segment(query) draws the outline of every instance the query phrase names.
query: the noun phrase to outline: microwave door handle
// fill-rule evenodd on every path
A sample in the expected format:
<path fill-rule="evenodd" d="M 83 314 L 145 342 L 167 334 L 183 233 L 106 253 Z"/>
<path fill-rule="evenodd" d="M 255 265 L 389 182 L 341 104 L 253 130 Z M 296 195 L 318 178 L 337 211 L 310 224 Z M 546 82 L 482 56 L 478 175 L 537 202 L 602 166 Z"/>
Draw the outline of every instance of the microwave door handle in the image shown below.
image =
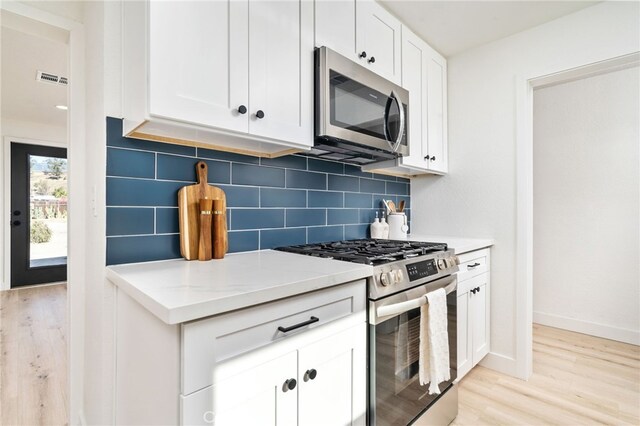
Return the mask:
<path fill-rule="evenodd" d="M 376 314 L 378 318 L 397 315 L 401 314 L 424 305 L 428 303 L 427 298 L 427 293 L 422 296 L 408 301 L 396 303 L 391 305 L 381 306 L 376 309 Z M 448 286 L 444 288 L 447 295 L 456 290 L 457 286 L 457 282 L 455 281 Z"/>
<path fill-rule="evenodd" d="M 385 110 L 385 137 L 390 144 L 391 144 L 392 152 L 396 152 L 400 145 L 404 132 L 405 120 L 405 115 L 403 106 L 395 91 L 392 91 L 389 97 Z M 390 111 L 391 101 L 395 102 L 398 108 L 400 121 L 398 128 L 398 134 L 395 141 L 393 141 L 389 131 L 389 125 Z"/>

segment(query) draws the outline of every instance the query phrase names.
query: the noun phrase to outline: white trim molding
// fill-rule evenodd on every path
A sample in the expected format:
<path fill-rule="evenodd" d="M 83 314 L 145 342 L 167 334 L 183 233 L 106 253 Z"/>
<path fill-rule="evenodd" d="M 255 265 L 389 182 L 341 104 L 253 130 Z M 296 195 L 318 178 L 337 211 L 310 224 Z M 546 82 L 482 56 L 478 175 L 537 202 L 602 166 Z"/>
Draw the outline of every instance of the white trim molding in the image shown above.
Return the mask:
<path fill-rule="evenodd" d="M 85 284 L 86 280 L 86 225 L 87 213 L 84 208 L 88 204 L 85 186 L 86 177 L 85 122 L 85 29 L 82 23 L 37 8 L 14 0 L 1 0 L 0 9 L 60 28 L 69 32 L 69 89 L 68 100 L 69 112 L 67 116 L 68 143 L 67 148 L 69 188 L 69 213 L 67 311 L 68 355 L 67 359 L 68 375 L 67 387 L 69 398 L 69 425 L 76 425 L 81 422 L 84 403 Z"/>
<path fill-rule="evenodd" d="M 532 289 L 533 285 L 533 110 L 533 89 L 587 77 L 640 64 L 640 52 L 633 53 L 543 75 L 516 78 L 516 143 L 517 147 L 516 174 L 517 187 L 516 202 L 516 233 L 517 239 L 516 250 L 515 317 L 516 367 L 514 376 L 526 380 L 531 376 L 533 370 L 532 347 L 532 326 L 534 318 Z M 545 317 L 538 315 L 538 319 L 554 321 L 555 326 L 566 325 L 568 329 L 580 332 L 596 335 L 606 332 L 611 336 L 621 336 L 627 339 L 639 339 L 631 330 L 614 330 L 603 325 L 572 322 L 567 319 Z M 486 363 L 495 363 L 497 370 L 507 372 L 499 366 L 506 364 L 493 360 Z M 576 329 L 568 328 L 569 324 Z"/>
<path fill-rule="evenodd" d="M 636 345 L 640 345 L 640 332 L 636 330 L 625 329 L 608 325 L 571 318 L 537 311 L 533 312 L 533 322 L 539 324 L 603 338 Z"/>

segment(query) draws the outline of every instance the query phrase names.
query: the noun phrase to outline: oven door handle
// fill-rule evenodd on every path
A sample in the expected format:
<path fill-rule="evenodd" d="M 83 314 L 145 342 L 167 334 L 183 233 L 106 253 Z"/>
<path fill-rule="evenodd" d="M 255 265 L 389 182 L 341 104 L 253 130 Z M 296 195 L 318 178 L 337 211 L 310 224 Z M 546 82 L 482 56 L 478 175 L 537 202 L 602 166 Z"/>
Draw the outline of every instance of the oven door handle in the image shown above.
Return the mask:
<path fill-rule="evenodd" d="M 391 151 L 395 153 L 399 148 L 400 144 L 401 144 L 405 129 L 405 117 L 403 105 L 395 91 L 392 91 L 387 101 L 384 114 L 384 128 L 385 138 L 390 145 Z M 391 103 L 395 102 L 398 108 L 399 114 L 399 121 L 400 119 L 398 134 L 395 140 L 391 137 L 389 126 Z"/>
<path fill-rule="evenodd" d="M 382 306 L 378 307 L 376 310 L 377 317 L 384 317 L 398 315 L 419 307 L 428 304 L 427 296 L 428 293 L 420 297 L 411 300 L 390 305 Z M 444 288 L 447 295 L 456 290 L 457 286 L 457 282 L 455 281 L 448 286 Z"/>

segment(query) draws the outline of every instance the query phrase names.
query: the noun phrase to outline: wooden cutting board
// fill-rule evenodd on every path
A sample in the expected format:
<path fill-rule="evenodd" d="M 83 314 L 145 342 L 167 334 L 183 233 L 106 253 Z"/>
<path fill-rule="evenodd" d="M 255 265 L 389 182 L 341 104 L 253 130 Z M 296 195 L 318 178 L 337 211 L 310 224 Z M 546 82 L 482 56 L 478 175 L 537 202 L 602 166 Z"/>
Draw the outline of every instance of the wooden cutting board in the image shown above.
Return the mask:
<path fill-rule="evenodd" d="M 196 171 L 198 183 L 193 185 L 189 185 L 181 188 L 178 192 L 179 222 L 180 236 L 180 247 L 182 256 L 188 260 L 196 260 L 199 256 L 199 251 L 200 229 L 199 225 L 200 219 L 200 199 L 222 200 L 223 222 L 223 230 L 219 233 L 222 237 L 224 246 L 224 254 L 228 251 L 227 225 L 226 212 L 226 197 L 223 190 L 207 183 L 208 170 L 208 166 L 204 161 L 199 161 L 196 165 Z M 210 242 L 216 237 L 213 235 Z"/>

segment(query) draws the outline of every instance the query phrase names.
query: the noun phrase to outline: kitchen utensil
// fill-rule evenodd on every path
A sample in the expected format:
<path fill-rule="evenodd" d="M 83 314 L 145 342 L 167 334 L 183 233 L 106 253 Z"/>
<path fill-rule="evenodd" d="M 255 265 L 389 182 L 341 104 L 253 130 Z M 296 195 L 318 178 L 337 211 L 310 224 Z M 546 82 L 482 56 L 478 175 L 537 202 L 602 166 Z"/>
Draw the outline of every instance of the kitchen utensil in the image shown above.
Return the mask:
<path fill-rule="evenodd" d="M 386 214 L 389 214 L 391 211 L 391 209 L 388 202 L 392 200 L 386 200 L 382 199 L 382 201 L 384 205 L 386 210 Z"/>
<path fill-rule="evenodd" d="M 401 200 L 398 207 L 398 212 L 403 212 L 405 207 L 405 200 Z"/>
<path fill-rule="evenodd" d="M 389 199 L 388 204 L 390 209 L 390 213 L 395 213 L 396 211 L 396 207 L 394 201 L 390 200 Z"/>
<path fill-rule="evenodd" d="M 226 197 L 224 191 L 214 186 L 208 185 L 207 180 L 208 167 L 205 162 L 201 161 L 196 164 L 197 184 L 182 187 L 178 192 L 179 221 L 180 235 L 180 247 L 182 256 L 188 260 L 194 260 L 199 258 L 199 249 L 200 231 L 199 222 L 200 210 L 199 201 L 202 199 L 221 200 L 223 204 L 223 232 L 221 234 L 224 241 L 225 252 L 228 251 L 228 244 L 226 222 Z"/>
<path fill-rule="evenodd" d="M 210 199 L 201 199 L 199 202 L 200 217 L 199 228 L 199 238 L 198 259 L 202 261 L 211 260 L 212 256 L 212 210 L 214 201 Z M 221 201 L 215 200 L 219 203 Z"/>
<path fill-rule="evenodd" d="M 223 200 L 213 200 L 213 259 L 219 259 L 223 258 L 226 252 L 226 220 L 225 215 L 226 207 Z"/>

